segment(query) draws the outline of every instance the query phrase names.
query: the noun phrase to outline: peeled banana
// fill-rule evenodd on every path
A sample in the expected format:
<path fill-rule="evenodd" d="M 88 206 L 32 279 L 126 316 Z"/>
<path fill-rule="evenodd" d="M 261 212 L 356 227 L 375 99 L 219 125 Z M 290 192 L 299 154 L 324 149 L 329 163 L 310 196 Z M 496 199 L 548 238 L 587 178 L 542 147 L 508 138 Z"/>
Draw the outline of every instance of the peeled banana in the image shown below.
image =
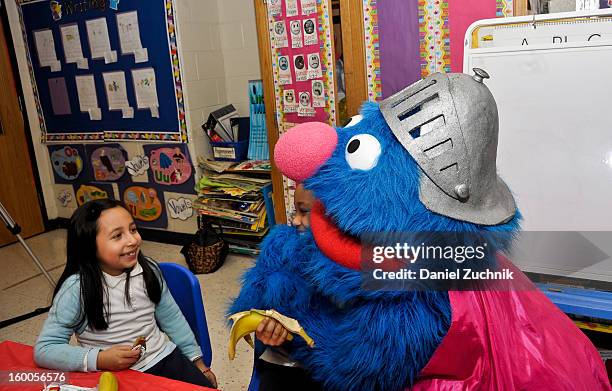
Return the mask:
<path fill-rule="evenodd" d="M 311 348 L 314 346 L 314 342 L 310 336 L 306 333 L 297 320 L 285 316 L 274 310 L 264 310 L 252 309 L 249 311 L 243 311 L 229 316 L 233 323 L 230 333 L 229 349 L 228 351 L 230 360 L 234 360 L 236 344 L 240 339 L 244 338 L 250 346 L 254 348 L 254 344 L 250 334 L 255 332 L 260 322 L 266 317 L 273 318 L 286 328 L 292 334 L 288 334 L 287 340 L 293 340 L 293 334 L 299 334 Z"/>
<path fill-rule="evenodd" d="M 118 381 L 115 375 L 110 372 L 106 371 L 101 374 L 99 381 L 98 387 L 98 391 L 118 391 L 119 389 Z"/>

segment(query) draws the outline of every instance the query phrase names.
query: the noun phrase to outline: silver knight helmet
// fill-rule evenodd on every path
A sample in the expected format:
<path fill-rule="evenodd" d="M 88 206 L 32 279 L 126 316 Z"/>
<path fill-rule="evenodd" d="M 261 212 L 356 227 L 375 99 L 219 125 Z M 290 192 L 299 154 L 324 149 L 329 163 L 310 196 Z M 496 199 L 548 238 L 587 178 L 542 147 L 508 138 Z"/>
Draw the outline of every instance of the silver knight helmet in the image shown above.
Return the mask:
<path fill-rule="evenodd" d="M 483 225 L 497 225 L 509 221 L 515 214 L 516 208 L 513 196 L 507 186 L 497 174 L 496 163 L 499 123 L 496 103 L 490 91 L 482 81 L 490 76 L 484 71 L 475 67 L 475 76 L 458 73 L 445 74 L 437 73 L 415 83 L 381 102 L 380 106 L 384 117 L 395 136 L 414 159 L 422 170 L 419 193 L 421 202 L 430 210 L 439 214 L 460 220 Z"/>

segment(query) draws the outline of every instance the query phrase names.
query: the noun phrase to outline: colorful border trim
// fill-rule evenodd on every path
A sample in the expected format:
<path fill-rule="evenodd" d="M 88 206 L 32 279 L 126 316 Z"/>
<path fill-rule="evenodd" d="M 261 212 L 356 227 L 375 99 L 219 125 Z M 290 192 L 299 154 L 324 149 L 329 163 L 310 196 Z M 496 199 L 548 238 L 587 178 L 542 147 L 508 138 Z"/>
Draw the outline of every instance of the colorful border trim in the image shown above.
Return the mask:
<path fill-rule="evenodd" d="M 444 72 L 448 73 L 451 71 L 450 62 L 450 37 L 448 17 L 448 0 L 419 0 L 419 29 L 421 72 L 421 77 L 424 78 L 435 72 Z"/>
<path fill-rule="evenodd" d="M 363 0 L 365 48 L 366 62 L 366 68 L 368 95 L 368 100 L 373 101 L 380 101 L 382 98 L 382 93 L 380 67 L 380 46 L 378 26 L 377 4 L 377 0 Z"/>
<path fill-rule="evenodd" d="M 513 16 L 513 0 L 496 0 L 496 17 L 509 17 Z"/>
<path fill-rule="evenodd" d="M 335 127 L 337 120 L 337 116 L 335 102 L 335 95 L 336 91 L 334 74 L 335 62 L 331 37 L 331 31 L 330 16 L 331 12 L 328 0 L 317 0 L 317 5 L 320 7 L 317 13 L 319 26 L 319 38 L 321 54 L 322 58 L 325 58 L 325 73 L 322 75 L 326 86 L 328 98 L 329 98 L 325 110 L 329 115 L 329 124 Z"/>
<path fill-rule="evenodd" d="M 24 20 L 21 6 L 35 0 L 20 0 L 17 5 L 23 38 L 26 48 L 27 63 L 41 131 L 41 143 L 53 143 L 83 141 L 149 141 L 180 142 L 184 143 L 188 142 L 183 91 L 174 17 L 174 0 L 165 0 L 167 34 L 175 87 L 175 93 L 179 125 L 179 132 L 153 132 L 107 131 L 80 133 L 76 132 L 47 134 L 46 127 L 35 79 L 31 56 L 28 46 Z"/>
<path fill-rule="evenodd" d="M 41 141 L 42 143 L 46 142 L 46 126 L 41 106 L 33 69 L 32 61 L 30 52 L 28 48 L 27 38 L 21 5 L 32 1 L 21 1 L 18 5 L 18 12 L 20 20 L 20 24 L 25 47 L 25 49 L 29 73 L 35 101 L 37 113 L 40 125 L 41 131 Z M 99 140 L 100 134 L 95 134 L 91 133 L 90 136 L 97 137 L 91 140 Z M 56 136 L 60 136 L 58 133 Z M 63 141 L 58 139 L 57 141 Z"/>

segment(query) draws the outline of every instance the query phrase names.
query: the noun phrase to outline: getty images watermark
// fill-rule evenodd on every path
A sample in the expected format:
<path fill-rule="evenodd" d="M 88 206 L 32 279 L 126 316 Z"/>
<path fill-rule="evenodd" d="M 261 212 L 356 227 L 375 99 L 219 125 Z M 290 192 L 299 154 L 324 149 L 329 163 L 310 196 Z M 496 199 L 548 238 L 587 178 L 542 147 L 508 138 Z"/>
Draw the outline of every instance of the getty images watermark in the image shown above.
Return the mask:
<path fill-rule="evenodd" d="M 374 246 L 372 252 L 372 263 L 381 264 L 387 259 L 403 260 L 413 265 L 418 261 L 437 260 L 452 261 L 459 264 L 469 261 L 483 261 L 486 256 L 487 242 L 479 246 L 453 246 L 427 245 L 422 243 L 416 247 L 407 243 L 397 243 L 393 246 Z M 495 271 L 488 268 L 479 271 L 481 264 L 475 267 L 468 267 L 439 270 L 432 270 L 425 267 L 412 270 L 405 268 L 395 271 L 385 271 L 379 268 L 373 270 L 373 278 L 379 280 L 398 280 L 402 279 L 415 280 L 419 279 L 424 280 L 442 280 L 446 279 L 459 280 L 486 280 L 513 279 L 515 273 L 507 268 Z"/>
<path fill-rule="evenodd" d="M 417 233 L 385 233 L 367 234 L 362 237 L 362 261 L 361 265 L 363 285 L 366 289 L 387 290 L 456 290 L 489 289 L 510 289 L 507 283 L 514 280 L 518 273 L 512 264 L 499 255 L 499 251 L 506 249 L 512 241 L 511 233 L 461 233 L 419 232 Z"/>

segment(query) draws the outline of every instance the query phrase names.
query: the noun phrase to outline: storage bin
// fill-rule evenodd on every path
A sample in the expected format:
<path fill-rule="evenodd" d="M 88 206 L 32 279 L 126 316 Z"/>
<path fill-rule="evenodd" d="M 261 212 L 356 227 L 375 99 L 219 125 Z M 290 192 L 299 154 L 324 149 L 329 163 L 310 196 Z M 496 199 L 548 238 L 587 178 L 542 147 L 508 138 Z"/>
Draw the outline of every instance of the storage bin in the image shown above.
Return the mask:
<path fill-rule="evenodd" d="M 248 149 L 248 145 L 249 139 L 236 142 L 210 142 L 213 152 L 213 156 L 215 160 L 222 161 L 241 161 L 246 160 Z"/>

